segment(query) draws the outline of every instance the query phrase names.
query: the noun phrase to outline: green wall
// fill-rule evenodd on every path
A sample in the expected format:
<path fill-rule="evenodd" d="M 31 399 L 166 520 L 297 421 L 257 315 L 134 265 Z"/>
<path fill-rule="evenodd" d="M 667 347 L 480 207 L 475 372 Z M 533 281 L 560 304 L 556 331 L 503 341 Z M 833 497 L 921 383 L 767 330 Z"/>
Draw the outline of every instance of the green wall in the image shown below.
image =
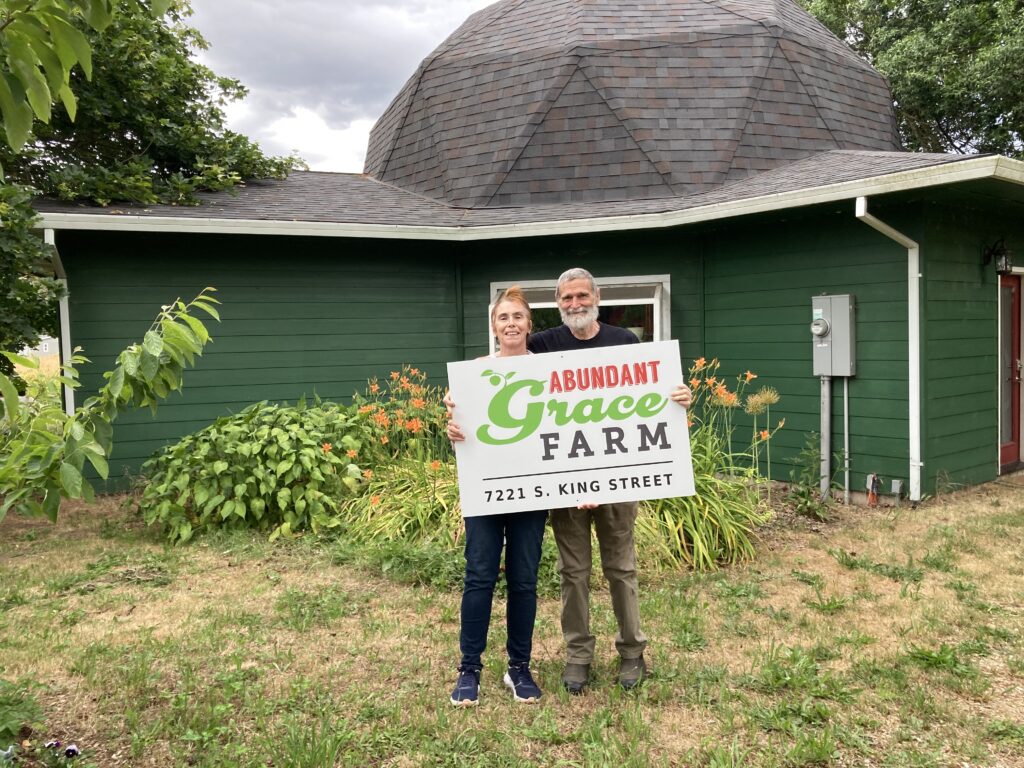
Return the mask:
<path fill-rule="evenodd" d="M 162 444 L 260 399 L 294 401 L 302 395 L 341 399 L 406 362 L 426 370 L 434 383 L 444 384 L 446 362 L 486 353 L 486 316 L 490 282 L 553 279 L 570 266 L 583 266 L 600 277 L 654 274 L 671 275 L 671 333 L 680 343 L 685 365 L 700 355 L 721 360 L 720 374 L 731 381 L 748 369 L 759 375 L 748 391 L 772 385 L 783 397 L 770 415 L 787 423 L 773 441 L 773 476 L 785 481 L 808 433 L 819 431 L 819 381 L 811 369 L 811 296 L 853 293 L 857 308 L 857 375 L 849 380 L 851 489 L 862 490 L 867 472 L 908 482 L 907 251 L 855 218 L 850 202 L 670 230 L 459 243 L 238 236 L 84 233 L 58 232 L 58 246 L 69 277 L 72 339 L 95 362 L 83 372 L 84 392 L 96 389 L 118 351 L 144 334 L 159 306 L 177 297 L 189 298 L 208 284 L 219 288 L 223 323 L 211 325 L 215 341 L 196 370 L 186 372 L 184 395 L 173 395 L 154 420 L 147 412 L 125 414 L 115 433 L 114 472 L 131 471 Z M 996 472 L 996 287 L 994 269 L 979 265 L 980 243 L 1007 222 L 1017 252 L 1024 252 L 1024 229 L 1006 214 L 990 220 L 946 206 L 873 199 L 871 212 L 922 244 L 923 273 L 925 493 L 950 484 L 989 480 Z M 832 394 L 833 452 L 843 448 L 842 380 L 836 379 Z M 746 444 L 753 425 L 749 416 L 736 412 L 737 444 Z"/>
<path fill-rule="evenodd" d="M 1011 251 L 1024 254 L 1024 225 L 1019 216 L 992 216 L 991 205 L 968 200 L 960 206 L 930 205 L 926 207 L 926 233 L 922 245 L 924 264 L 924 390 L 925 425 L 924 444 L 926 491 L 931 494 L 993 479 L 998 473 L 998 278 L 992 263 L 982 263 L 983 248 L 1003 238 Z"/>
<path fill-rule="evenodd" d="M 294 401 L 303 395 L 343 400 L 365 385 L 368 376 L 383 376 L 404 362 L 426 369 L 432 382 L 443 383 L 446 362 L 458 357 L 455 288 L 450 252 L 432 244 L 342 239 L 91 233 L 59 233 L 57 243 L 68 276 L 72 340 L 94 362 L 83 370 L 81 394 L 97 390 L 119 351 L 134 340 L 140 340 L 161 306 L 178 297 L 189 299 L 207 285 L 217 287 L 222 322 L 208 324 L 214 339 L 197 368 L 186 372 L 183 395 L 173 394 L 153 419 L 148 410 L 125 413 L 116 424 L 112 476 L 138 471 L 139 464 L 160 446 L 258 400 Z"/>
<path fill-rule="evenodd" d="M 906 251 L 854 218 L 852 202 L 847 208 L 791 214 L 784 223 L 755 218 L 708 233 L 705 253 L 706 333 L 707 354 L 719 357 L 725 372 L 752 370 L 760 376 L 754 383 L 778 388 L 783 398 L 772 414 L 773 424 L 782 416 L 787 422 L 773 444 L 773 476 L 786 480 L 796 454 L 803 448 L 807 434 L 820 431 L 820 379 L 812 374 L 811 297 L 822 294 L 853 294 L 856 304 L 856 375 L 849 380 L 849 403 L 851 490 L 862 490 L 868 473 L 907 480 L 908 428 L 906 302 Z M 843 380 L 835 377 L 832 389 L 832 453 L 843 449 Z"/>

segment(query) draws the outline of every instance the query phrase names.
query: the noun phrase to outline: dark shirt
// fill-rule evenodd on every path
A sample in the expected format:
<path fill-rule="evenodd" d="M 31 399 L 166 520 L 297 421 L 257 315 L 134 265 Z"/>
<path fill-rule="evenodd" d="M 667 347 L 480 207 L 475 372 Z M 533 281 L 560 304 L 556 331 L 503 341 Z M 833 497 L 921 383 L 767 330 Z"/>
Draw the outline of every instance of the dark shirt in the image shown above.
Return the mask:
<path fill-rule="evenodd" d="M 538 353 L 568 351 L 610 346 L 639 343 L 638 338 L 629 330 L 615 326 L 599 323 L 599 331 L 595 337 L 587 340 L 581 340 L 574 336 L 567 325 L 562 325 L 529 335 L 527 345 L 530 352 Z"/>

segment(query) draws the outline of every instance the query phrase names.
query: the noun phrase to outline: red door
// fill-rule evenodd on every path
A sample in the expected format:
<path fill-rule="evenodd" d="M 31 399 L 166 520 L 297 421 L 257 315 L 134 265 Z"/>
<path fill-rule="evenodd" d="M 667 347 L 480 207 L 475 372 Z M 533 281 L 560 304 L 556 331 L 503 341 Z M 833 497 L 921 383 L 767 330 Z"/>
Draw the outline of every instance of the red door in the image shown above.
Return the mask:
<path fill-rule="evenodd" d="M 1021 275 L 1003 275 L 1001 279 L 1000 324 L 1001 328 L 1000 371 L 1000 464 L 1006 470 L 1015 469 L 1021 459 L 1021 414 L 1022 366 L 1021 333 Z"/>

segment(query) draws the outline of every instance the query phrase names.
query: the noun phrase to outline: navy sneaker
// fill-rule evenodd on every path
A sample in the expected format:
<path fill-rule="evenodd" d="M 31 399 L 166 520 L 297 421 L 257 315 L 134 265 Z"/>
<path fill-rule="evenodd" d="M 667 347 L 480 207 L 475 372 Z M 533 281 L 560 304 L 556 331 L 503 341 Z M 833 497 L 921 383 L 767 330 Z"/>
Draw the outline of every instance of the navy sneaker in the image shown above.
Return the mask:
<path fill-rule="evenodd" d="M 479 699 L 479 692 L 480 670 L 460 667 L 456 685 L 451 695 L 450 700 L 453 705 L 461 707 L 477 706 Z"/>
<path fill-rule="evenodd" d="M 543 694 L 533 679 L 527 662 L 517 664 L 510 664 L 504 676 L 504 684 L 512 690 L 515 702 L 530 703 L 537 703 Z"/>

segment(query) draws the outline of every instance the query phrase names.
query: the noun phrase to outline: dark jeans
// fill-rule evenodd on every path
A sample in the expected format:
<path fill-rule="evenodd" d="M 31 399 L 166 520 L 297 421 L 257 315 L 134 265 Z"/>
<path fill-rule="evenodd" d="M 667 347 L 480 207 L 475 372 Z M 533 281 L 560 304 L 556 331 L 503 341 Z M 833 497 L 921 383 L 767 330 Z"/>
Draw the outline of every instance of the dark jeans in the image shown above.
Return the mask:
<path fill-rule="evenodd" d="M 460 648 L 462 653 L 461 667 L 479 670 L 482 666 L 481 657 L 486 647 L 494 589 L 498 578 L 501 553 L 504 543 L 505 551 L 505 571 L 508 595 L 507 610 L 507 650 L 510 663 L 530 662 L 533 631 L 537 607 L 536 584 L 547 510 L 471 517 L 466 518 L 466 570 L 461 608 Z"/>

